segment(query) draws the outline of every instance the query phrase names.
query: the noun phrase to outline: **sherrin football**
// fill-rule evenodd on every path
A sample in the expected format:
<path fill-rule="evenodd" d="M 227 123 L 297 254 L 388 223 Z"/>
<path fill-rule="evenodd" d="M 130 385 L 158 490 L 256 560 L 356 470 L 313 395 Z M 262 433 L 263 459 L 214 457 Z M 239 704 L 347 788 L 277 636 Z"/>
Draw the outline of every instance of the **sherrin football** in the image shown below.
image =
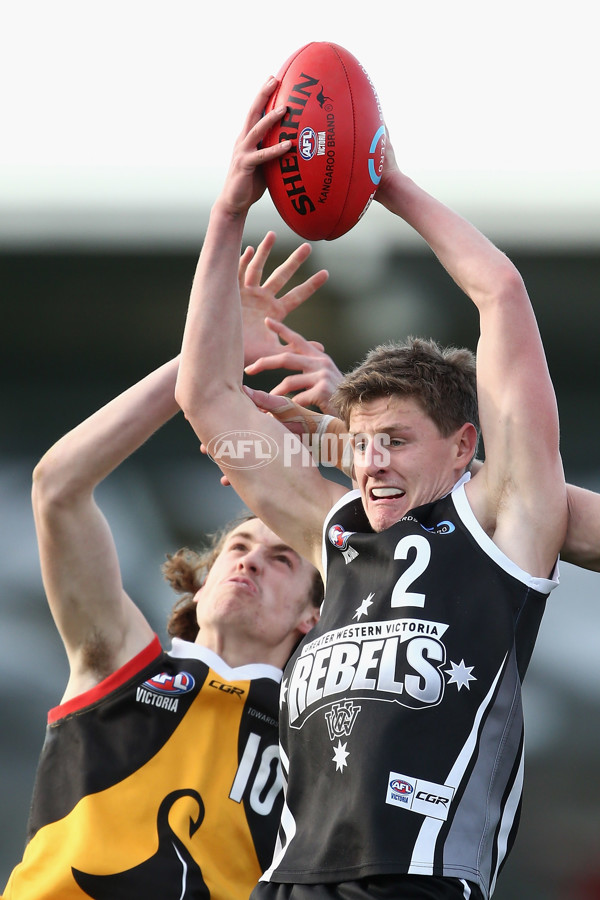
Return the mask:
<path fill-rule="evenodd" d="M 306 240 L 332 240 L 348 232 L 359 220 L 373 199 L 382 174 L 386 140 L 384 120 L 376 91 L 366 71 L 354 56 L 341 46 L 328 42 L 312 42 L 302 47 L 289 57 L 278 73 L 279 86 L 269 100 L 267 111 L 285 103 L 287 112 L 277 126 L 270 130 L 263 142 L 266 147 L 287 139 L 293 141 L 290 150 L 280 158 L 265 164 L 265 180 L 276 209 L 290 228 Z"/>

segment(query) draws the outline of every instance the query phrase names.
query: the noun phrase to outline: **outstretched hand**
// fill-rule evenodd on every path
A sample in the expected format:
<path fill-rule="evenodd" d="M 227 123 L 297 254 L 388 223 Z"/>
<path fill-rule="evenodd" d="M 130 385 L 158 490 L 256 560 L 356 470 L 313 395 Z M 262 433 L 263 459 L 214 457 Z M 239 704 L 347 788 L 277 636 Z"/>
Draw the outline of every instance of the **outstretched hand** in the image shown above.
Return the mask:
<path fill-rule="evenodd" d="M 247 374 L 254 375 L 266 370 L 281 369 L 290 369 L 297 373 L 286 377 L 274 388 L 270 391 L 271 395 L 281 396 L 296 391 L 294 401 L 302 407 L 316 406 L 324 413 L 335 415 L 335 410 L 331 404 L 331 397 L 342 378 L 342 374 L 330 356 L 326 353 L 322 344 L 316 341 L 310 341 L 281 322 L 268 318 L 266 324 L 273 334 L 283 340 L 285 344 L 277 343 L 277 349 L 267 356 L 263 355 L 245 369 Z"/>
<path fill-rule="evenodd" d="M 247 247 L 240 259 L 238 274 L 242 308 L 244 343 L 244 362 L 246 366 L 258 360 L 279 354 L 282 348 L 276 328 L 288 314 L 315 293 L 328 279 L 328 271 L 322 270 L 310 276 L 300 284 L 287 290 L 281 297 L 277 296 L 308 258 L 312 249 L 309 243 L 302 244 L 279 266 L 262 283 L 264 268 L 276 240 L 274 232 L 268 232 L 255 251 L 252 247 Z M 314 348 L 315 352 L 323 351 L 322 345 L 315 342 L 304 342 Z M 266 318 L 276 326 L 267 325 Z"/>

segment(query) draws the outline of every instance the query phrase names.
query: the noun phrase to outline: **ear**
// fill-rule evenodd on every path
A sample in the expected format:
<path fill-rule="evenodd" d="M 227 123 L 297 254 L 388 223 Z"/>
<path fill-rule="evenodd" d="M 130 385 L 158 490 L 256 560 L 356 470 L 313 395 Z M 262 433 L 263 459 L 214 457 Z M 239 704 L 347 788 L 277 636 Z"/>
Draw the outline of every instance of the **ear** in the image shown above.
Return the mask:
<path fill-rule="evenodd" d="M 466 423 L 455 433 L 456 441 L 457 466 L 462 469 L 466 469 L 474 457 L 477 445 L 477 431 L 475 427 L 472 423 Z"/>
<path fill-rule="evenodd" d="M 314 607 L 312 605 L 307 611 L 297 626 L 297 630 L 303 635 L 305 635 L 318 623 L 320 616 L 320 611 Z"/>

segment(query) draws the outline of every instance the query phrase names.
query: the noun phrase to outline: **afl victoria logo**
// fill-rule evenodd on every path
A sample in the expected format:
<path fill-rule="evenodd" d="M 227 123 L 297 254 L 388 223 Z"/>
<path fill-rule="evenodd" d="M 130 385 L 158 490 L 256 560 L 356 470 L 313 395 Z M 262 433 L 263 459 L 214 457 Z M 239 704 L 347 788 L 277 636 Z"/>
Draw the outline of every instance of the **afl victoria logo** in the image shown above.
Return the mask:
<path fill-rule="evenodd" d="M 305 127 L 300 134 L 298 142 L 298 149 L 300 154 L 303 159 L 308 161 L 315 155 L 317 143 L 315 131 L 310 127 Z"/>
<path fill-rule="evenodd" d="M 190 673 L 183 671 L 173 675 L 163 672 L 156 675 L 144 682 L 142 686 L 153 693 L 172 696 L 176 696 L 187 693 L 193 689 L 195 685 L 195 679 Z"/>
<path fill-rule="evenodd" d="M 395 778 L 390 783 L 390 787 L 393 792 L 398 794 L 405 795 L 413 794 L 414 788 L 409 782 Z"/>

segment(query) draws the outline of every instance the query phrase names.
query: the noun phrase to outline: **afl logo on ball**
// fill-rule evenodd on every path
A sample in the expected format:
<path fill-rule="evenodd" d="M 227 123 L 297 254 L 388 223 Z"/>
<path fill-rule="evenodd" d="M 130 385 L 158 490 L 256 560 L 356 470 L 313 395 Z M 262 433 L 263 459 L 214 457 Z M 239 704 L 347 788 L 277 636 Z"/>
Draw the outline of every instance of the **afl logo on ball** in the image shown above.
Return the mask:
<path fill-rule="evenodd" d="M 311 160 L 315 154 L 317 143 L 315 131 L 310 127 L 306 127 L 301 131 L 298 142 L 298 147 L 301 157 L 305 160 Z"/>

